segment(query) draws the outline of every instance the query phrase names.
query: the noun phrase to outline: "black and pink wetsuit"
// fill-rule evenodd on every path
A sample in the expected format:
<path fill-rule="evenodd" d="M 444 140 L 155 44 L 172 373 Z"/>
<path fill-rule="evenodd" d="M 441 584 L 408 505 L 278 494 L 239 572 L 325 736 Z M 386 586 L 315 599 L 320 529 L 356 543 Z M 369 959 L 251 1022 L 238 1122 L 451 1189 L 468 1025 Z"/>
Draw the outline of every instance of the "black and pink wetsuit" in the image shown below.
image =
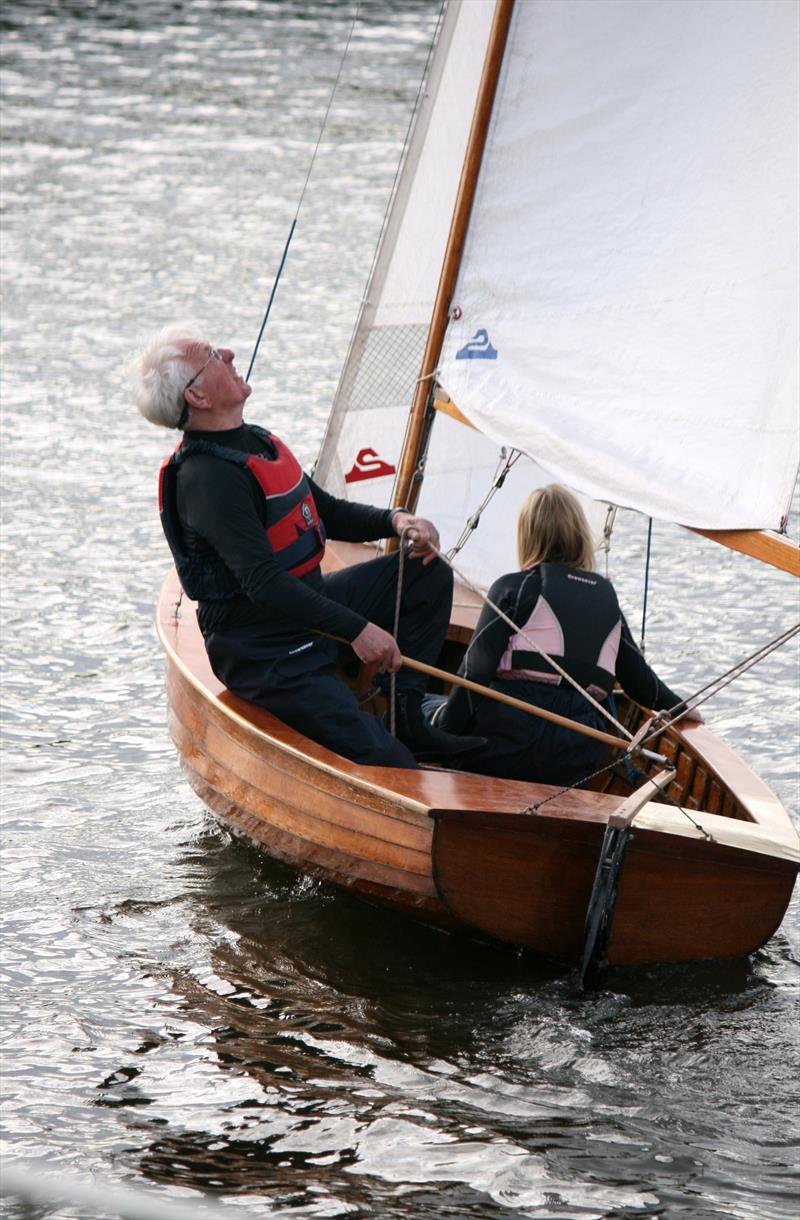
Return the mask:
<path fill-rule="evenodd" d="M 488 596 L 526 634 L 600 702 L 610 693 L 616 680 L 635 701 L 654 709 L 672 708 L 680 699 L 653 672 L 634 642 L 611 583 L 598 574 L 559 564 L 547 564 L 498 578 Z M 599 766 L 606 748 L 599 742 L 454 686 L 435 724 L 452 733 L 483 735 L 489 739 L 486 749 L 469 763 L 473 769 L 498 776 L 557 784 L 575 784 Z M 486 605 L 482 611 L 471 643 L 459 671 L 462 676 L 592 726 L 613 731 L 591 704 L 548 664 L 529 642 Z"/>

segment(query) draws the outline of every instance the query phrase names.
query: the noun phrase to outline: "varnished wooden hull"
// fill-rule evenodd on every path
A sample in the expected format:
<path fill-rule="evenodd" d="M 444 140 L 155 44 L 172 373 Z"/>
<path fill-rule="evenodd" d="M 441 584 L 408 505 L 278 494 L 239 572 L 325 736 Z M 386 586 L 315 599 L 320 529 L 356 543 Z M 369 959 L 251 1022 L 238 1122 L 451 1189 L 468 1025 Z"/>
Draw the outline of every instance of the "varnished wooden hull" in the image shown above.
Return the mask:
<path fill-rule="evenodd" d="M 157 626 L 165 649 L 170 730 L 194 790 L 220 819 L 272 855 L 302 870 L 442 926 L 473 929 L 551 957 L 576 960 L 580 954 L 584 920 L 605 822 L 621 800 L 617 792 L 572 791 L 550 802 L 536 814 L 521 812 L 553 792 L 549 787 L 432 769 L 415 771 L 360 767 L 308 740 L 267 713 L 225 691 L 210 672 L 191 603 L 183 601 L 175 617 L 179 589 L 173 572 L 164 584 Z M 671 740 L 683 776 L 672 794 L 696 810 L 700 792 L 719 813 L 692 815 L 710 828 L 715 841 L 708 844 L 677 809 L 651 803 L 639 816 L 623 874 L 608 956 L 609 961 L 628 964 L 733 956 L 753 952 L 775 932 L 787 907 L 800 860 L 797 836 L 776 797 L 702 725 Z M 467 635 L 467 623 L 456 624 L 453 635 Z"/>

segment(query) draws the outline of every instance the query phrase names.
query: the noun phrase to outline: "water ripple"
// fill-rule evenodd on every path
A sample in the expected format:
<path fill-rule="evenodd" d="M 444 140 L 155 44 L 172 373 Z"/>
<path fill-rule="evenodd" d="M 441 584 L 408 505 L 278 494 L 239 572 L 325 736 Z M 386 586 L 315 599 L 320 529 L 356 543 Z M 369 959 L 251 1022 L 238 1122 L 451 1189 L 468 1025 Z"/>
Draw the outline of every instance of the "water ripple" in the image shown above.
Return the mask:
<path fill-rule="evenodd" d="M 352 17 L 352 6 L 311 0 L 65 4 L 11 0 L 4 6 L 3 527 L 3 810 L 4 1154 L 136 1183 L 148 1178 L 181 1199 L 199 1190 L 292 1216 L 471 1217 L 607 1216 L 792 1217 L 800 938 L 797 895 L 781 931 L 752 961 L 614 973 L 603 991 L 581 996 L 571 975 L 508 950 L 415 927 L 266 861 L 216 826 L 180 775 L 166 729 L 162 668 L 151 620 L 167 559 L 155 509 L 155 472 L 170 440 L 139 421 L 128 402 L 124 364 L 142 330 L 188 315 L 247 357 L 285 239 Z M 368 1 L 357 28 L 254 379 L 255 417 L 286 434 L 305 463 L 314 459 L 355 317 L 438 4 L 436 0 Z M 647 653 L 671 686 L 691 692 L 799 617 L 791 580 L 665 525 L 655 525 Z M 782 649 L 712 702 L 708 718 L 800 818 L 796 707 L 798 650 Z M 646 523 L 623 512 L 615 529 L 610 570 L 638 635 Z"/>

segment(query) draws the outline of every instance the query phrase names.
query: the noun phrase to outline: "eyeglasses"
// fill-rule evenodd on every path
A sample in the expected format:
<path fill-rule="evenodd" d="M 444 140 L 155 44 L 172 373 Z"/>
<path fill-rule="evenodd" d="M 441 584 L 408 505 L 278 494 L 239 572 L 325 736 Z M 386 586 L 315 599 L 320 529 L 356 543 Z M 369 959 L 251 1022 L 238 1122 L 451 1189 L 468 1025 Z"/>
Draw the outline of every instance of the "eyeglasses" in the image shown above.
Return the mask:
<path fill-rule="evenodd" d="M 183 391 L 184 395 L 193 384 L 197 381 L 208 365 L 213 361 L 217 361 L 222 359 L 221 354 L 217 349 L 212 348 L 209 357 L 199 370 L 185 385 Z"/>

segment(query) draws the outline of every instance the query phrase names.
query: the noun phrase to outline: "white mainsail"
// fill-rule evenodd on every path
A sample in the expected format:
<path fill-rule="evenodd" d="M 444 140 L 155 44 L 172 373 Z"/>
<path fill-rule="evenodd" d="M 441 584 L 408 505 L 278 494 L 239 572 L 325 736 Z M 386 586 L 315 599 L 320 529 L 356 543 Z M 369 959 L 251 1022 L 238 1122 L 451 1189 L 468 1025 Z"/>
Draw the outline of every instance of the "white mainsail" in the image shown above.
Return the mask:
<path fill-rule="evenodd" d="M 585 493 L 665 519 L 712 529 L 778 527 L 788 506 L 798 467 L 799 156 L 798 43 L 800 9 L 794 0 L 526 0 L 515 7 L 454 300 L 462 313 L 447 329 L 439 379 L 462 413 L 486 436 L 534 455 L 553 477 Z"/>
<path fill-rule="evenodd" d="M 708 529 L 777 528 L 790 500 L 798 465 L 799 116 L 797 43 L 800 8 L 791 0 L 516 0 L 492 117 L 439 369 L 439 381 L 476 432 L 442 416 L 433 427 L 418 510 L 437 520 L 447 549 L 490 487 L 502 446 L 524 452 L 458 563 L 466 575 L 484 585 L 513 564 L 513 524 L 519 504 L 531 486 L 557 479 L 593 500 L 628 506 L 654 516 Z M 377 504 L 389 502 L 436 291 L 496 0 L 449 0 L 428 87 L 318 463 L 317 478 L 336 494 Z M 605 511 L 596 505 L 592 521 L 599 532 Z"/>

